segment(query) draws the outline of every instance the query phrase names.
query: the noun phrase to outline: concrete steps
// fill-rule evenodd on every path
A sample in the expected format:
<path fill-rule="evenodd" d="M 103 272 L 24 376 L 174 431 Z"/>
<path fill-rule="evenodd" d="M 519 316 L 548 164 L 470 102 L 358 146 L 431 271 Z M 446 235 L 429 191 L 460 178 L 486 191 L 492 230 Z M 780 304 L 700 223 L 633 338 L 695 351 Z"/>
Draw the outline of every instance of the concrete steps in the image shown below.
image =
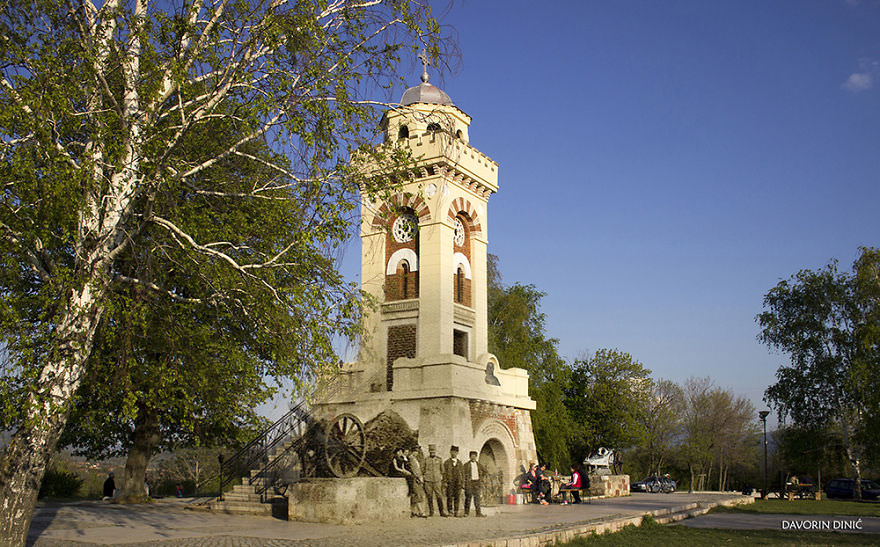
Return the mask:
<path fill-rule="evenodd" d="M 264 494 L 265 501 L 261 500 L 261 496 L 256 492 L 269 484 L 269 479 L 260 476 L 261 469 L 250 470 L 249 477 L 242 477 L 241 484 L 234 485 L 232 490 L 223 494 L 223 500 L 218 499 L 206 505 L 211 511 L 236 514 L 261 515 L 274 516 L 278 518 L 287 518 L 287 498 L 275 495 L 271 489 Z M 296 442 L 298 438 L 289 438 L 269 452 L 268 459 L 270 463 L 290 448 Z"/>

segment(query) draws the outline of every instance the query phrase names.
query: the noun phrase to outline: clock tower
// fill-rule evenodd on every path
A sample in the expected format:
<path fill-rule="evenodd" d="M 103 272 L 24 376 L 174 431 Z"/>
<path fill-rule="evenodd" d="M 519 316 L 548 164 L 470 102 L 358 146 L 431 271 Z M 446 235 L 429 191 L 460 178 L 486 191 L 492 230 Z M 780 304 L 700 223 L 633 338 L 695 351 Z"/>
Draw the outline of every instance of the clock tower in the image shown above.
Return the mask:
<path fill-rule="evenodd" d="M 471 117 L 455 105 L 447 94 L 430 83 L 426 69 L 420 84 L 405 91 L 398 106 L 383 116 L 384 146 L 405 147 L 415 160 L 412 176 L 388 198 L 376 201 L 362 196 L 362 289 L 378 303 L 376 308 L 366 314 L 358 361 L 343 366 L 343 388 L 317 406 L 332 413 L 350 412 L 365 422 L 388 410 L 397 414 L 417 433 L 420 445 L 435 444 L 444 455 L 450 445 L 460 446 L 464 458 L 471 449 L 478 452 L 483 463 L 497 471 L 502 494 L 508 493 L 521 466 L 537 458 L 529 411 L 536 407 L 528 392 L 528 372 L 517 368 L 506 369 L 488 350 L 487 287 L 488 201 L 498 189 L 498 164 L 470 144 Z"/>

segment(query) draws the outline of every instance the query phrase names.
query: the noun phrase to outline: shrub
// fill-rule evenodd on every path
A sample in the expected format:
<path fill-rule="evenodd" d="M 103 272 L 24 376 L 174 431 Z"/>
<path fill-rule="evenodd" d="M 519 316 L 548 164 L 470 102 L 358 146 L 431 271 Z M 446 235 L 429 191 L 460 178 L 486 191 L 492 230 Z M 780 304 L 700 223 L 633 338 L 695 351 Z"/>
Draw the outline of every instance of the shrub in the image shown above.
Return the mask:
<path fill-rule="evenodd" d="M 76 473 L 65 469 L 61 469 L 54 467 L 50 467 L 45 473 L 38 495 L 39 498 L 49 497 L 60 498 L 68 498 L 76 496 L 83 482 Z"/>

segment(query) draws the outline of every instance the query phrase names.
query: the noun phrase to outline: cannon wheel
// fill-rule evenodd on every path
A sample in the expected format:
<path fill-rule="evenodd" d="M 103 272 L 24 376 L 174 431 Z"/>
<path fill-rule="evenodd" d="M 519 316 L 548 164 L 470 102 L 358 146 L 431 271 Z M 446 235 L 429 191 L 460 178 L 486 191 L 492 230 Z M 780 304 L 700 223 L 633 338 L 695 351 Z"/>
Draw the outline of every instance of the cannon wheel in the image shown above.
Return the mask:
<path fill-rule="evenodd" d="M 351 414 L 340 414 L 330 424 L 326 433 L 324 451 L 326 464 L 331 473 L 338 478 L 344 478 L 356 476 L 364 462 L 366 454 L 366 437 L 363 424 L 357 417 Z"/>

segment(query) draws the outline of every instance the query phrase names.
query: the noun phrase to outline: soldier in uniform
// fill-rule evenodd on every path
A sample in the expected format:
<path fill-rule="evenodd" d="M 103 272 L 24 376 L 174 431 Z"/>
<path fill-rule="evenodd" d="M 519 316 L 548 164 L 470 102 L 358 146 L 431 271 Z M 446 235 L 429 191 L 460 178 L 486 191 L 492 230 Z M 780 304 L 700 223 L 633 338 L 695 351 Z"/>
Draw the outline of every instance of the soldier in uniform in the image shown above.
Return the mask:
<path fill-rule="evenodd" d="M 424 487 L 427 499 L 428 508 L 430 517 L 434 515 L 434 500 L 436 499 L 438 510 L 441 516 L 446 517 L 447 514 L 444 508 L 443 496 L 441 488 L 443 481 L 443 460 L 436 455 L 436 445 L 429 443 L 429 455 L 425 460 L 423 472 L 424 478 Z"/>
<path fill-rule="evenodd" d="M 464 508 L 464 516 L 467 516 L 469 512 L 470 501 L 473 499 L 476 517 L 481 517 L 486 516 L 481 512 L 480 503 L 480 499 L 481 481 L 486 474 L 486 470 L 477 460 L 477 451 L 469 451 L 469 461 L 464 464 L 462 468 L 462 475 L 464 482 L 465 495 Z"/>
<path fill-rule="evenodd" d="M 460 492 L 463 487 L 463 482 L 461 473 L 463 464 L 458 458 L 459 448 L 453 444 L 450 449 L 450 458 L 445 461 L 443 465 L 443 481 L 445 485 L 447 502 L 446 506 L 447 514 L 458 517 L 462 516 L 459 511 L 459 506 Z"/>

